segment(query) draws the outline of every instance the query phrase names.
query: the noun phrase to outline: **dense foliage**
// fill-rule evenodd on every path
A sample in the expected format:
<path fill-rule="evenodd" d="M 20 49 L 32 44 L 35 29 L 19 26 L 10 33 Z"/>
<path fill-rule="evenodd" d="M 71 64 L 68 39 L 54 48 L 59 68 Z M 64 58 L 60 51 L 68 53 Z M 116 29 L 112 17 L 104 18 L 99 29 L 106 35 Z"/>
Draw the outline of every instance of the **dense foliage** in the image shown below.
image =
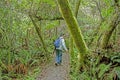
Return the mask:
<path fill-rule="evenodd" d="M 71 67 L 70 74 L 71 80 L 119 80 L 120 78 L 120 22 L 120 0 L 68 0 L 70 5 L 70 8 L 73 14 L 73 18 L 75 14 L 75 16 L 79 25 L 79 27 L 81 30 L 81 34 L 82 34 L 86 44 L 89 49 L 87 54 L 85 54 L 84 63 L 81 68 L 80 66 L 79 68 L 79 58 L 80 58 L 79 54 L 80 54 L 75 42 L 74 41 L 75 39 L 72 40 L 70 32 L 66 26 L 67 26 L 62 16 L 61 11 L 59 11 L 58 0 L 1 0 L 0 3 L 0 80 L 12 80 L 18 78 L 16 79 L 31 80 L 35 80 L 36 77 L 41 70 L 45 65 L 47 63 L 51 60 L 54 50 L 53 42 L 61 33 L 65 33 L 66 37 L 65 38 L 67 45 L 67 46 L 71 51 L 70 50 Z M 73 35 L 77 36 L 77 34 Z"/>

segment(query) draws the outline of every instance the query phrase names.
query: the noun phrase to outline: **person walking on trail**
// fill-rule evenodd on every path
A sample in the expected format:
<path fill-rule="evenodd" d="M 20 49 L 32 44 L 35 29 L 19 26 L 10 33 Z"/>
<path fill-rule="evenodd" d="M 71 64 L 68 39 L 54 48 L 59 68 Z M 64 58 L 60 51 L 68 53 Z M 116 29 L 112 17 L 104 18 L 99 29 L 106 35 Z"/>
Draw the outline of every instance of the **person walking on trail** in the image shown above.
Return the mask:
<path fill-rule="evenodd" d="M 68 51 L 65 44 L 64 38 L 64 34 L 61 34 L 59 38 L 56 40 L 55 40 L 54 44 L 56 52 L 56 56 L 55 61 L 56 59 L 55 65 L 58 66 L 56 65 L 61 65 L 62 61 L 62 54 L 64 49 L 67 53 Z"/>

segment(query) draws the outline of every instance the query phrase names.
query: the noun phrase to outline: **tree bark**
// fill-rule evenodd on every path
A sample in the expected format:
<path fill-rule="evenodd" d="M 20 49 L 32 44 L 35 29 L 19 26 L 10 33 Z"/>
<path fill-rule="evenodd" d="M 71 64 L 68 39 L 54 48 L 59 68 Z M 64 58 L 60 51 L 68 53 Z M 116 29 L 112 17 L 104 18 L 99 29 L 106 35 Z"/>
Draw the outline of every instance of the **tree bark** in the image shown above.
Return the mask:
<path fill-rule="evenodd" d="M 80 29 L 77 21 L 72 12 L 70 8 L 70 4 L 69 4 L 68 0 L 57 0 L 58 2 L 61 13 L 63 16 L 67 24 L 69 30 L 72 36 L 73 40 L 74 41 L 76 46 L 79 51 L 80 55 L 80 59 L 81 65 L 81 67 L 84 62 L 84 57 L 87 52 L 87 48 L 88 49 L 85 42 L 83 38 L 83 36 Z"/>
<path fill-rule="evenodd" d="M 45 18 L 40 16 L 36 16 L 35 14 L 35 16 L 39 21 L 44 20 L 51 20 L 49 21 L 58 20 L 63 20 L 63 17 L 60 16 L 60 17 L 49 18 Z"/>
<path fill-rule="evenodd" d="M 70 45 L 70 50 L 71 58 L 75 59 L 73 58 L 75 58 L 73 47 L 74 49 L 74 45 L 72 37 L 70 35 L 70 43 L 69 47 Z M 75 17 L 77 18 L 78 13 L 81 0 L 77 0 L 75 7 Z"/>
<path fill-rule="evenodd" d="M 93 31 L 94 33 L 93 32 L 92 37 L 89 43 L 88 42 L 88 47 L 92 46 L 91 45 L 95 40 L 98 35 L 98 34 L 100 31 L 100 30 L 102 23 L 106 20 L 101 20 L 101 21 L 97 26 L 97 28 Z"/>
<path fill-rule="evenodd" d="M 118 24 L 117 22 L 120 16 L 120 14 L 114 14 L 114 16 L 113 16 L 111 21 L 109 21 L 111 22 L 107 24 L 109 24 L 108 30 L 106 30 L 105 34 L 104 34 L 102 39 L 101 46 L 103 49 L 106 48 L 109 42 L 111 36 L 113 32 L 116 28 Z"/>
<path fill-rule="evenodd" d="M 40 39 L 45 52 L 48 53 L 48 52 L 47 48 L 43 39 L 39 28 L 33 19 L 32 15 L 29 15 L 30 19 L 31 19 L 37 33 Z"/>
<path fill-rule="evenodd" d="M 70 55 L 72 56 L 70 56 L 72 61 L 72 58 L 74 61 L 75 57 L 74 50 L 74 45 L 72 37 L 70 37 L 70 42 L 69 40 L 70 44 L 69 46 L 70 50 Z"/>
<path fill-rule="evenodd" d="M 78 13 L 80 4 L 81 2 L 81 0 L 79 0 L 76 2 L 75 13 L 75 17 L 77 18 Z"/>
<path fill-rule="evenodd" d="M 119 1 L 120 0 L 114 0 L 115 2 L 115 7 L 114 5 L 115 9 L 115 12 L 112 18 L 110 19 L 113 19 L 109 22 L 107 23 L 109 24 L 108 28 L 103 36 L 101 44 L 101 48 L 105 49 L 107 46 L 109 42 L 111 36 L 113 32 L 116 28 L 117 26 L 120 22 L 120 14 L 119 3 L 118 5 Z"/>

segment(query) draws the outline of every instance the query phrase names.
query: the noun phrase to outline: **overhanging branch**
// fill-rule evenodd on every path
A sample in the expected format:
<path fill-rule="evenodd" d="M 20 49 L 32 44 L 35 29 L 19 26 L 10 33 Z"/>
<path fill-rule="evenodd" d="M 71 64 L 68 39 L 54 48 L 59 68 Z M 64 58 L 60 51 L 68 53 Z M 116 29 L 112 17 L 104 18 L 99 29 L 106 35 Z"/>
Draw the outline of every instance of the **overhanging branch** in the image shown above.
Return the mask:
<path fill-rule="evenodd" d="M 40 16 L 35 16 L 39 21 L 44 20 L 64 20 L 62 16 L 58 17 L 50 18 L 44 18 Z"/>

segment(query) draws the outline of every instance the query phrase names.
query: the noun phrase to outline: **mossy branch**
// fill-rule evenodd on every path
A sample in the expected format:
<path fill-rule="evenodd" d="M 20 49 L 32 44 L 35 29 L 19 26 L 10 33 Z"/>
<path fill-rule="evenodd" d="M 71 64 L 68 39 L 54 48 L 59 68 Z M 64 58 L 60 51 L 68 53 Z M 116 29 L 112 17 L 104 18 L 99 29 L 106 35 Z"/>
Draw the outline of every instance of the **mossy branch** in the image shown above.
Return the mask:
<path fill-rule="evenodd" d="M 83 54 L 87 53 L 87 49 L 88 49 L 85 42 L 83 38 L 83 36 L 81 32 L 80 28 L 77 21 L 72 12 L 70 8 L 70 6 L 68 0 L 58 0 L 58 5 L 59 3 L 60 10 L 66 22 L 70 32 L 76 45 L 76 46 L 81 54 Z"/>

